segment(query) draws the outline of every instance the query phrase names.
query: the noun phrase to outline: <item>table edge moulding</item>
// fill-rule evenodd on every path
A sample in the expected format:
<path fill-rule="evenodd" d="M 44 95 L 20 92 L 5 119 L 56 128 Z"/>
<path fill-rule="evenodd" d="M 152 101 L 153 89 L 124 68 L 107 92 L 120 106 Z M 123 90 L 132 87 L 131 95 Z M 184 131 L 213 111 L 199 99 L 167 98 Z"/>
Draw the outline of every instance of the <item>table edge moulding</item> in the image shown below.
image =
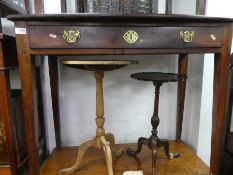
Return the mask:
<path fill-rule="evenodd" d="M 210 170 L 212 175 L 218 175 L 219 169 L 219 159 L 224 133 L 225 110 L 227 105 L 228 93 L 228 82 L 229 72 L 231 43 L 232 37 L 232 25 L 233 19 L 227 18 L 197 16 L 183 15 L 138 15 L 116 14 L 52 14 L 46 15 L 40 14 L 38 15 L 18 15 L 8 16 L 8 19 L 15 22 L 18 56 L 23 94 L 23 100 L 26 132 L 28 133 L 27 138 L 28 151 L 29 155 L 30 175 L 40 175 L 40 169 L 38 159 L 38 152 L 36 146 L 34 128 L 34 110 L 33 105 L 34 83 L 34 59 L 31 59 L 31 55 L 53 55 L 49 60 L 56 60 L 58 55 L 135 55 L 158 54 L 179 54 L 178 65 L 178 74 L 187 76 L 188 62 L 188 54 L 215 53 L 215 59 L 213 109 L 212 140 Z M 179 142 L 181 137 L 183 114 L 186 82 L 178 82 L 177 119 L 177 133 L 176 138 Z M 111 32 L 107 27 L 119 27 L 119 32 Z M 90 42 L 91 37 L 97 38 L 98 34 L 98 40 Z M 165 33 L 171 29 L 176 29 L 170 34 Z M 161 46 L 152 39 L 159 39 Z M 37 31 L 37 27 L 41 29 Z"/>

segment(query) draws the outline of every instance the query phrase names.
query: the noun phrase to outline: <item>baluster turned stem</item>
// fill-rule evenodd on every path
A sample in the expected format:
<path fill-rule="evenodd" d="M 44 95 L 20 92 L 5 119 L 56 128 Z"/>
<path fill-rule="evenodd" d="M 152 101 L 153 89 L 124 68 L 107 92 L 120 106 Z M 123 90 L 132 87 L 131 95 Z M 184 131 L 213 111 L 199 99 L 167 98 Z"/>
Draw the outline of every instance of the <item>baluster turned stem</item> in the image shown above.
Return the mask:
<path fill-rule="evenodd" d="M 160 121 L 158 114 L 159 101 L 160 87 L 163 84 L 160 82 L 153 82 L 153 83 L 155 87 L 155 92 L 154 107 L 154 111 L 153 115 L 151 119 L 151 123 L 153 128 L 152 133 L 153 136 L 157 137 L 157 133 L 158 133 L 157 129 Z"/>
<path fill-rule="evenodd" d="M 104 75 L 104 73 L 100 71 L 96 71 L 95 73 L 96 85 L 96 123 L 97 127 L 96 131 L 97 141 L 97 147 L 101 147 L 101 144 L 100 137 L 105 135 L 105 129 L 103 128 L 105 120 L 104 117 L 104 106 L 103 91 L 103 87 L 102 82 Z"/>

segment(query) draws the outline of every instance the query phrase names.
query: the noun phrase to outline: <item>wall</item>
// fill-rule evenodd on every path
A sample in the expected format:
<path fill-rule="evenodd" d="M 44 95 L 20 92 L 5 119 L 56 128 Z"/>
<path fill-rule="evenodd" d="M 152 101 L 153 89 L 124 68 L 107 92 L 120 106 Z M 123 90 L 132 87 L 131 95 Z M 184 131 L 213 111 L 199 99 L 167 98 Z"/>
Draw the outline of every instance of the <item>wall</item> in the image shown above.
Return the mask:
<path fill-rule="evenodd" d="M 107 72 L 104 79 L 105 103 L 106 129 L 116 134 L 116 142 L 123 143 L 135 142 L 139 136 L 148 136 L 151 130 L 150 119 L 153 111 L 153 87 L 151 83 L 139 82 L 130 78 L 129 75 L 134 72 L 149 71 L 177 72 L 176 64 L 177 60 L 174 54 L 169 56 L 144 56 L 142 61 L 140 56 L 134 56 L 133 59 L 140 61 L 140 65 L 132 65 L 113 72 Z M 95 132 L 95 122 L 93 119 L 95 115 L 95 81 L 92 72 L 71 69 L 61 66 L 60 88 L 61 110 L 61 116 L 68 116 L 61 119 L 63 134 L 62 136 L 64 145 L 76 145 L 87 138 L 92 136 Z M 185 124 L 183 138 L 188 143 L 196 150 L 198 132 L 196 132 L 199 126 L 199 115 L 201 82 L 202 72 L 202 59 L 191 59 L 189 65 L 189 79 L 187 85 L 187 94 L 185 116 Z M 161 93 L 159 113 L 161 118 L 161 122 L 159 128 L 159 134 L 161 138 L 175 139 L 176 101 L 177 83 L 170 83 L 162 86 Z M 69 133 L 79 133 L 85 129 L 85 133 L 74 135 Z M 117 59 L 129 59 L 126 57 L 120 57 Z M 90 128 L 87 130 L 84 128 Z"/>
<path fill-rule="evenodd" d="M 132 73 L 142 71 L 154 71 L 177 72 L 177 55 L 164 56 L 147 56 L 141 61 L 143 56 L 132 56 L 131 59 L 140 61 L 140 65 L 132 65 L 113 72 L 107 72 L 104 79 L 105 101 L 106 130 L 115 134 L 118 143 L 135 142 L 139 136 L 149 136 L 151 129 L 150 122 L 150 118 L 152 114 L 154 89 L 151 83 L 147 83 L 134 80 L 128 77 Z M 72 69 L 61 66 L 60 71 L 60 91 L 62 140 L 63 145 L 71 146 L 80 144 L 81 142 L 94 135 L 95 131 L 95 84 L 93 74 L 90 72 Z M 190 56 L 196 58 L 189 60 L 189 67 L 187 87 L 186 108 L 184 116 L 184 130 L 182 138 L 196 150 L 197 146 L 197 137 L 199 125 L 199 110 L 201 90 L 201 81 L 203 60 L 197 55 Z M 159 113 L 161 118 L 161 123 L 159 127 L 159 134 L 161 138 L 175 139 L 176 96 L 177 88 L 176 82 L 163 85 L 161 92 Z M 49 82 L 47 57 L 42 60 L 42 86 L 44 105 L 48 145 L 49 150 L 52 151 L 55 146 L 51 101 L 50 87 Z M 192 14 L 196 11 L 193 7 L 195 6 L 194 0 L 184 1 L 176 0 L 174 4 L 174 13 L 187 13 Z M 59 0 L 51 0 L 45 3 L 45 13 L 60 13 L 60 7 Z M 13 71 L 11 74 L 11 83 L 13 87 L 20 87 L 18 72 Z M 165 11 L 161 4 L 165 2 L 160 0 L 160 12 Z M 72 4 L 69 8 L 72 13 L 74 5 L 73 1 L 68 1 Z M 119 57 L 116 59 L 129 59 L 129 57 Z"/>
<path fill-rule="evenodd" d="M 106 73 L 104 81 L 105 98 L 106 130 L 115 133 L 117 142 L 135 142 L 139 136 L 149 136 L 151 128 L 149 121 L 152 113 L 153 97 L 153 86 L 149 83 L 137 81 L 128 77 L 130 73 L 141 71 L 162 71 L 177 72 L 176 61 L 178 60 L 176 55 L 158 56 L 154 57 L 148 56 L 138 65 L 132 65 L 116 71 Z M 189 60 L 189 67 L 184 117 L 184 128 L 182 138 L 186 142 L 192 147 L 206 164 L 209 164 L 210 152 L 212 104 L 213 68 L 213 55 L 207 54 L 203 60 L 201 55 L 191 55 L 192 59 Z M 92 73 L 68 68 L 61 66 L 60 75 L 61 120 L 62 122 L 62 139 L 63 145 L 77 145 L 87 138 L 92 136 L 95 132 L 95 124 L 93 119 L 95 116 L 95 83 Z M 170 83 L 163 86 L 161 90 L 161 97 L 159 114 L 161 118 L 161 123 L 159 129 L 159 135 L 165 138 L 174 139 L 175 133 L 176 84 Z M 51 98 L 48 71 L 48 66 L 46 57 L 42 63 L 42 70 L 43 94 L 47 134 L 48 147 L 51 152 L 55 145 L 51 104 Z M 207 11 L 207 15 L 214 16 L 224 16 L 233 17 L 231 8 L 233 2 L 227 0 L 221 1 L 208 0 Z M 184 13 L 195 14 L 195 0 L 186 1 L 180 0 L 174 0 L 174 13 Z M 45 13 L 60 13 L 59 0 L 51 0 L 45 3 Z M 15 88 L 20 88 L 18 71 L 11 71 L 11 85 Z M 71 0 L 69 0 L 69 12 L 73 12 L 75 3 Z M 164 12 L 163 4 L 165 0 L 160 0 L 159 12 Z M 140 61 L 141 57 L 131 57 Z M 202 69 L 204 63 L 204 69 L 202 78 Z M 233 130 L 233 120 L 232 122 L 232 132 Z M 202 87 L 202 79 L 204 83 Z M 128 60 L 128 57 L 123 58 Z M 84 134 L 83 130 L 87 131 Z"/>
<path fill-rule="evenodd" d="M 146 136 L 150 135 L 151 128 L 150 121 L 153 111 L 154 89 L 152 83 L 141 82 L 131 79 L 129 75 L 132 73 L 144 71 L 148 71 L 177 72 L 176 67 L 174 66 L 177 60 L 172 56 L 143 57 L 146 59 L 142 61 L 140 56 L 133 56 L 132 60 L 139 60 L 141 64 L 135 65 L 131 65 L 121 69 L 105 73 L 104 85 L 105 103 L 106 131 L 111 132 L 115 134 L 117 143 L 124 143 L 135 142 L 139 136 Z M 60 88 L 61 109 L 61 116 L 68 116 L 61 118 L 62 126 L 62 137 L 63 145 L 77 145 L 88 138 L 92 137 L 95 133 L 95 80 L 92 72 L 85 71 L 68 68 L 62 66 L 60 76 Z M 160 110 L 161 122 L 159 129 L 161 138 L 165 138 L 174 139 L 175 129 L 175 115 L 170 114 L 175 114 L 176 104 L 176 83 L 170 83 L 163 86 L 161 90 Z M 127 57 L 114 57 L 114 59 L 130 59 Z M 103 59 L 103 57 L 99 57 L 99 59 Z M 171 125 L 168 123 L 174 123 Z"/>
<path fill-rule="evenodd" d="M 140 56 L 130 58 L 141 61 L 139 65 L 132 65 L 116 71 L 107 73 L 104 80 L 105 102 L 106 130 L 113 132 L 116 136 L 117 143 L 135 142 L 139 136 L 149 136 L 151 129 L 150 122 L 150 118 L 152 114 L 153 102 L 153 86 L 149 83 L 139 82 L 128 77 L 132 73 L 142 71 L 154 71 L 177 72 L 177 55 L 171 55 L 169 56 L 147 56 L 142 62 Z M 95 134 L 95 123 L 93 119 L 95 118 L 95 83 L 93 73 L 84 71 L 71 69 L 61 66 L 60 73 L 60 93 L 62 141 L 63 145 L 68 146 L 78 145 L 83 141 Z M 200 100 L 196 94 L 201 94 L 201 84 L 200 77 L 202 73 L 201 69 L 203 61 L 196 56 L 191 57 L 197 57 L 197 59 L 191 59 L 189 63 L 189 77 L 187 85 L 187 94 L 185 116 L 185 124 L 183 138 L 187 142 L 196 150 L 197 131 L 199 126 L 199 108 Z M 159 133 L 162 138 L 175 139 L 175 133 L 176 97 L 177 86 L 174 82 L 163 86 L 161 92 L 159 113 L 161 117 L 161 123 L 159 127 Z M 46 108 L 48 131 L 48 135 L 50 142 L 48 147 L 52 150 L 54 143 L 52 127 L 51 98 L 45 95 L 47 103 Z M 195 1 L 186 1 L 183 5 L 188 7 L 184 13 L 194 13 Z M 46 3 L 46 12 L 52 12 L 48 9 L 58 12 L 55 8 Z M 174 6 L 174 13 L 182 13 L 181 6 Z M 45 82 L 44 92 L 49 93 L 48 86 Z M 45 60 L 44 65 L 44 71 L 47 72 L 47 64 Z M 118 57 L 118 59 L 128 59 L 128 57 Z M 69 1 L 72 7 L 74 7 L 74 3 Z M 70 12 L 74 9 L 69 6 Z M 164 11 L 163 10 L 160 5 L 160 12 Z M 55 1 L 50 3 L 54 5 Z M 181 4 L 181 1 L 176 2 Z M 47 80 L 46 75 L 44 79 Z"/>

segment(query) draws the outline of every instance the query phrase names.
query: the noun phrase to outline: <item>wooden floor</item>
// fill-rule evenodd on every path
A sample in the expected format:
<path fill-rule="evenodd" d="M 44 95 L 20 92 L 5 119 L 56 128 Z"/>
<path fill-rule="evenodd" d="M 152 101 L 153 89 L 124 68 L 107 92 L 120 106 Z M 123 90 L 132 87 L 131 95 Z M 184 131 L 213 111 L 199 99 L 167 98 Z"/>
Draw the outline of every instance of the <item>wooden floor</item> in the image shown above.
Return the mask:
<path fill-rule="evenodd" d="M 173 142 L 170 147 L 172 152 L 178 151 L 182 157 L 174 160 L 168 160 L 165 156 L 163 152 L 163 148 L 161 148 L 158 155 L 156 171 L 158 175 L 208 175 L 209 168 L 194 154 L 192 150 L 182 143 L 177 143 Z M 125 154 L 119 157 L 113 157 L 114 175 L 122 175 L 124 171 L 133 170 L 143 170 L 144 175 L 151 175 L 151 152 L 145 146 L 142 151 L 138 156 L 138 158 L 130 157 Z M 60 151 L 53 153 L 52 155 L 45 163 L 42 167 L 41 172 L 42 175 L 58 175 L 59 169 L 66 168 L 70 166 L 75 162 L 77 153 L 77 148 L 65 148 Z M 80 170 L 71 175 L 107 175 L 107 171 L 105 159 L 102 150 L 98 150 L 94 148 L 90 148 L 85 156 Z M 119 145 L 122 147 L 129 148 L 135 148 L 135 144 Z"/>
<path fill-rule="evenodd" d="M 1 166 L 0 171 L 0 175 L 11 175 L 10 172 L 10 168 L 2 168 Z"/>

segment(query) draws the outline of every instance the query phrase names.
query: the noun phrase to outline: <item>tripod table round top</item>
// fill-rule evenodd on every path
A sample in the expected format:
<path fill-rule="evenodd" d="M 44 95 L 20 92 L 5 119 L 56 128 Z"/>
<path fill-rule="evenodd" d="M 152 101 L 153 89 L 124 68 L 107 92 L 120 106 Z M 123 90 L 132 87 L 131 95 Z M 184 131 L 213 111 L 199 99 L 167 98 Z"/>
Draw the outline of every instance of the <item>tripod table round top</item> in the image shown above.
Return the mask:
<path fill-rule="evenodd" d="M 166 82 L 173 82 L 182 81 L 188 78 L 186 76 L 173 73 L 154 72 L 141 72 L 139 73 L 131 74 L 131 77 L 138 80 L 146 81 L 161 82 L 161 83 Z"/>
<path fill-rule="evenodd" d="M 83 69 L 91 71 L 110 71 L 116 69 L 118 69 L 125 66 L 132 64 L 136 64 L 138 63 L 137 61 L 125 60 L 62 60 L 61 63 L 66 66 L 79 69 Z"/>

